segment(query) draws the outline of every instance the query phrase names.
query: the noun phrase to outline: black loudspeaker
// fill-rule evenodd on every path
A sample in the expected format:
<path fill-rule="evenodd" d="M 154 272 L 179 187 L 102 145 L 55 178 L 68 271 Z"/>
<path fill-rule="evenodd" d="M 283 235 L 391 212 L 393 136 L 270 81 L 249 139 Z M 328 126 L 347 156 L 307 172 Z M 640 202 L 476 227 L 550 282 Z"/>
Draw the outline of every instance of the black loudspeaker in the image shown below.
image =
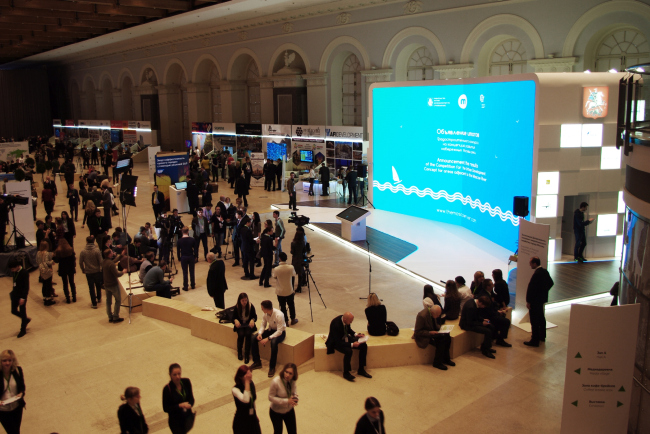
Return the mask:
<path fill-rule="evenodd" d="M 513 210 L 513 214 L 516 216 L 525 217 L 529 215 L 529 198 L 525 196 L 515 196 L 514 199 Z"/>

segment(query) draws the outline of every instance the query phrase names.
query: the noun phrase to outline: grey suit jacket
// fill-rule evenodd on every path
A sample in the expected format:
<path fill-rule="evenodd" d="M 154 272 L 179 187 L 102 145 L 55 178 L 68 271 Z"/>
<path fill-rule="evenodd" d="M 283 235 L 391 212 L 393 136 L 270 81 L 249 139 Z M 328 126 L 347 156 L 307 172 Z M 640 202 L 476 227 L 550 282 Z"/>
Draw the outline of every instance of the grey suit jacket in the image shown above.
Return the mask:
<path fill-rule="evenodd" d="M 415 339 L 417 346 L 424 349 L 429 345 L 431 336 L 429 332 L 434 330 L 436 331 L 440 330 L 440 325 L 436 319 L 431 316 L 428 309 L 425 308 L 417 314 L 416 321 L 412 338 Z"/>

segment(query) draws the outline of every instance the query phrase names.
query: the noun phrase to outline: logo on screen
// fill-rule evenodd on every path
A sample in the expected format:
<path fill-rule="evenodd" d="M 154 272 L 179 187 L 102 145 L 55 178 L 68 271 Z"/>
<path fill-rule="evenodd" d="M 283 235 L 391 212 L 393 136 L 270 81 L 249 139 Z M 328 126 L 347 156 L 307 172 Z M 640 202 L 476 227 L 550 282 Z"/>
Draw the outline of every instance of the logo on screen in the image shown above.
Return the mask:
<path fill-rule="evenodd" d="M 467 106 L 467 96 L 464 94 L 463 94 L 459 97 L 458 102 L 458 104 L 461 109 L 465 109 Z"/>
<path fill-rule="evenodd" d="M 485 99 L 484 95 L 482 93 L 480 96 L 480 102 L 483 103 Z"/>
<path fill-rule="evenodd" d="M 433 100 L 434 99 L 430 98 L 429 97 L 428 104 L 430 107 L 433 106 Z"/>

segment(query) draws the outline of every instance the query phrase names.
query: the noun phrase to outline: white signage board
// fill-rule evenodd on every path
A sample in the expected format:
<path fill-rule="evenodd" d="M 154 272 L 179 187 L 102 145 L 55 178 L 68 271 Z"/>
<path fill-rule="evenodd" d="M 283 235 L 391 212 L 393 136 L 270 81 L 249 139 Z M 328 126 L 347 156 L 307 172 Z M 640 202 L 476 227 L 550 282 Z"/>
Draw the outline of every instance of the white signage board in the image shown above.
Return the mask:
<path fill-rule="evenodd" d="M 8 234 L 13 231 L 13 217 L 15 217 L 16 228 L 25 236 L 26 241 L 28 241 L 34 246 L 36 246 L 36 240 L 32 204 L 31 186 L 30 181 L 8 181 L 6 187 L 7 194 L 18 195 L 28 198 L 29 202 L 25 205 L 16 205 L 14 209 L 14 216 L 11 215 L 11 210 L 9 213 L 9 225 L 7 229 Z M 12 244 L 15 244 L 15 240 L 12 237 Z"/>
<path fill-rule="evenodd" d="M 323 139 L 325 136 L 325 126 L 294 125 L 292 127 L 292 136 L 294 139 L 298 139 L 302 138 L 307 139 Z"/>
<path fill-rule="evenodd" d="M 22 153 L 23 158 L 26 158 L 29 151 L 29 146 L 27 141 L 23 141 L 21 142 L 10 142 L 0 143 L 0 161 L 5 161 L 5 162 L 17 160 L 19 158 L 17 153 L 13 151 L 24 151 L 23 155 Z"/>
<path fill-rule="evenodd" d="M 150 180 L 151 182 L 155 182 L 156 162 L 155 158 L 156 154 L 161 151 L 159 150 L 162 149 L 158 146 L 150 146 L 147 148 L 148 156 L 148 161 Z"/>
<path fill-rule="evenodd" d="M 327 140 L 344 141 L 363 142 L 363 127 L 357 126 L 327 126 L 325 130 Z"/>
<path fill-rule="evenodd" d="M 640 304 L 608 307 L 603 307 L 573 304 L 571 308 L 561 428 L 561 434 L 588 433 L 599 434 L 626 433 L 630 409 L 640 308 Z"/>
<path fill-rule="evenodd" d="M 253 171 L 250 183 L 251 187 L 263 187 L 265 179 L 263 169 L 265 160 L 263 152 L 252 152 L 250 157 Z"/>
<path fill-rule="evenodd" d="M 532 257 L 539 257 L 543 268 L 547 268 L 548 248 L 548 243 L 550 231 L 550 225 L 533 223 L 520 217 L 519 222 L 519 233 L 516 288 L 515 307 L 513 314 L 513 324 L 517 325 L 522 322 L 529 323 L 528 318 L 526 304 L 526 296 L 527 288 L 534 271 L 530 267 L 529 262 Z"/>

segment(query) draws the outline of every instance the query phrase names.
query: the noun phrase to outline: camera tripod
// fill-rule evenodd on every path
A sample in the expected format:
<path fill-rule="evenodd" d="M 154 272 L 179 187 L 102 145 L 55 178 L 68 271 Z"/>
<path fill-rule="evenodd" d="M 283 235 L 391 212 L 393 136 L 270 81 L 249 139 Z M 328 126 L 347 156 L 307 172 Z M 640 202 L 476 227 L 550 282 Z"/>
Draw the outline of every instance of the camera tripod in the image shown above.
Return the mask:
<path fill-rule="evenodd" d="M 11 210 L 12 218 L 12 227 L 10 236 L 4 244 L 6 247 L 13 237 L 14 241 L 14 249 L 18 251 L 18 246 L 17 241 L 18 235 L 22 236 L 22 237 L 29 246 L 33 246 L 29 240 L 25 236 L 16 226 L 14 208 L 15 210 L 15 204 L 9 204 L 9 209 Z"/>
<path fill-rule="evenodd" d="M 307 284 L 309 299 L 310 310 L 311 320 L 313 323 L 312 297 L 311 299 L 311 289 L 309 281 L 311 279 L 324 307 L 327 308 L 320 292 L 318 289 L 315 281 L 310 270 L 308 262 L 304 262 L 303 267 L 305 274 L 305 281 Z"/>
<path fill-rule="evenodd" d="M 225 238 L 226 242 L 226 246 L 223 253 L 223 260 L 225 261 L 229 259 L 232 259 L 234 258 L 234 251 L 229 253 L 231 253 L 231 257 L 229 258 L 228 257 L 228 249 L 230 246 L 230 240 L 232 236 L 233 229 L 230 225 L 226 230 L 226 234 Z M 235 248 L 234 243 L 233 241 L 233 248 Z"/>

